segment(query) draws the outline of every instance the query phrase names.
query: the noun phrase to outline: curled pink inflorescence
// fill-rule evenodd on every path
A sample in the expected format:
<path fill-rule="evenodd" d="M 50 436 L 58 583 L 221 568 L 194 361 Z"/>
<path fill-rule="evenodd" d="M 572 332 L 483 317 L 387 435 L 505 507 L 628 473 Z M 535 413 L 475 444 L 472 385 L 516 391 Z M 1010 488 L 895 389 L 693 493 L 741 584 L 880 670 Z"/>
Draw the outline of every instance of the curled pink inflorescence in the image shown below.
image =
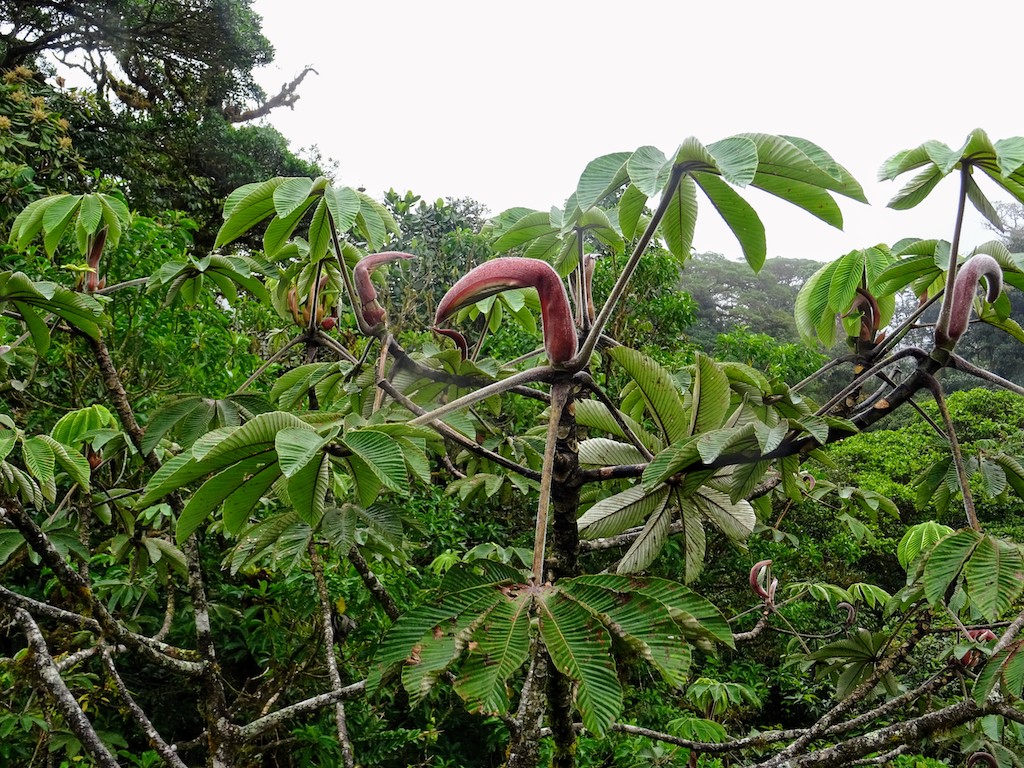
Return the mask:
<path fill-rule="evenodd" d="M 778 578 L 771 579 L 770 567 L 773 561 L 769 559 L 760 561 L 751 568 L 749 576 L 749 582 L 752 589 L 758 597 L 760 597 L 769 608 L 774 607 L 775 599 L 775 595 L 778 585 Z"/>
<path fill-rule="evenodd" d="M 361 314 L 368 327 L 372 329 L 377 328 L 386 321 L 386 311 L 377 300 L 377 292 L 372 282 L 371 275 L 373 270 L 379 265 L 398 260 L 415 259 L 415 255 L 404 252 L 394 251 L 388 251 L 366 256 L 357 263 L 353 270 L 353 278 L 360 305 Z"/>
<path fill-rule="evenodd" d="M 540 300 L 545 350 L 551 365 L 563 365 L 575 356 L 578 346 L 578 339 L 563 281 L 547 262 L 523 257 L 501 257 L 475 267 L 452 286 L 438 305 L 435 318 L 436 325 L 460 309 L 504 290 L 529 287 L 537 288 Z"/>
<path fill-rule="evenodd" d="M 960 268 L 956 276 L 951 296 L 946 299 L 951 302 L 948 329 L 936 328 L 936 342 L 941 346 L 956 342 L 967 329 L 979 280 L 984 276 L 987 286 L 986 298 L 990 302 L 995 301 L 1002 289 L 1002 270 L 998 262 L 991 256 L 984 254 L 977 254 L 966 261 Z"/>

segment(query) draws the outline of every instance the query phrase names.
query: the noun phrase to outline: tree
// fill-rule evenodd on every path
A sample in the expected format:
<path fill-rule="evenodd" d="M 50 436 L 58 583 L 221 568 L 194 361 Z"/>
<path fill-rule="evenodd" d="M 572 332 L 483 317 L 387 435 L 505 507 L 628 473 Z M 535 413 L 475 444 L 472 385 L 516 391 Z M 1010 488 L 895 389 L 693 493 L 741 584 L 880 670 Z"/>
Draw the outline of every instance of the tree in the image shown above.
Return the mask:
<path fill-rule="evenodd" d="M 0 296 L 12 314 L 11 345 L 41 356 L 61 338 L 93 357 L 107 400 L 71 410 L 43 433 L 9 421 L 3 434 L 3 544 L 11 586 L 0 589 L 0 601 L 13 624 L 10 680 L 32 679 L 31 693 L 11 683 L 7 696 L 28 719 L 4 722 L 85 751 L 98 765 L 118 765 L 114 750 L 146 742 L 166 764 L 241 765 L 327 737 L 344 765 L 410 758 L 402 733 L 473 732 L 511 767 L 539 765 L 543 742 L 556 766 L 576 765 L 581 740 L 622 734 L 681 749 L 661 756 L 707 766 L 719 758 L 762 768 L 883 762 L 923 747 L 1009 765 L 1020 748 L 1021 545 L 982 531 L 966 458 L 937 375 L 953 368 L 1022 395 L 1024 388 L 970 363 L 958 350 L 972 317 L 1007 326 L 1001 283 L 1024 285 L 1024 270 L 998 243 L 964 259 L 938 260 L 939 242 L 915 241 L 854 251 L 812 274 L 795 299 L 797 329 L 828 344 L 845 338 L 851 351 L 821 368 L 850 370 L 850 380 L 821 404 L 745 365 L 695 353 L 693 364 L 672 370 L 607 335 L 613 316 L 655 239 L 681 263 L 688 258 L 701 195 L 726 219 L 754 270 L 765 264 L 764 225 L 739 191 L 749 185 L 771 192 L 838 226 L 836 195 L 863 200 L 859 184 L 819 146 L 799 138 L 744 133 L 706 145 L 690 137 L 670 156 L 648 146 L 590 162 L 563 208 L 501 213 L 485 229 L 501 256 L 468 269 L 437 302 L 434 326 L 490 312 L 499 301 L 518 313 L 535 297 L 541 316 L 540 349 L 515 365 L 470 354 L 473 330 L 440 328 L 443 341 L 408 350 L 396 337 L 374 271 L 411 259 L 392 248 L 398 224 L 386 205 L 326 178 L 275 178 L 242 186 L 228 197 L 216 245 L 223 248 L 259 229 L 264 250 L 170 259 L 148 281 L 173 304 L 213 289 L 219 312 L 243 312 L 249 297 L 275 310 L 290 338 L 233 391 L 175 397 L 144 414 L 126 391 L 102 297 L 129 287 L 99 285 L 98 266 L 129 224 L 127 207 L 111 194 L 56 195 L 28 204 L 12 226 L 11 247 L 73 254 L 87 265 L 78 291 L 11 271 L 0 276 Z M 894 596 L 875 584 L 786 583 L 786 572 L 737 554 L 774 507 L 831 494 L 865 512 L 888 504 L 862 488 L 829 488 L 810 472 L 821 450 L 908 408 L 920 392 L 932 395 L 949 457 L 940 480 L 967 523 L 958 531 L 930 521 L 906 530 L 897 550 L 908 581 Z M 519 508 L 536 503 L 531 548 L 510 537 L 410 574 L 401 569 L 431 544 L 404 544 L 402 523 L 437 501 L 432 483 L 451 479 L 468 516 L 481 516 L 474 499 L 514 487 Z M 959 151 L 934 141 L 896 155 L 882 167 L 889 179 L 918 171 L 890 205 L 911 208 L 948 174 L 960 179 L 959 231 L 966 201 L 993 215 L 975 174 L 1024 199 L 1024 138 L 995 142 L 976 130 Z M 714 678 L 724 658 L 756 646 L 777 631 L 794 640 L 786 656 L 835 686 L 787 729 L 744 719 L 762 698 L 752 685 Z M 898 292 L 908 288 L 941 310 L 926 347 L 899 346 L 917 317 L 889 329 Z M 672 724 L 622 722 L 626 701 L 647 686 L 661 702 L 686 701 Z M 142 700 L 149 684 L 168 676 L 193 694 L 186 724 L 181 701 Z M 807 630 L 816 604 L 849 608 L 836 630 Z M 490 419 L 507 412 L 521 428 L 496 444 L 485 439 Z M 1007 488 L 1024 493 L 1024 470 L 1012 455 L 998 462 Z M 608 294 L 595 293 L 594 269 L 616 264 Z M 413 582 L 432 570 L 444 576 L 422 593 Z M 449 705 L 454 694 L 474 713 L 502 717 L 483 721 Z M 310 734 L 301 721 L 318 713 L 327 715 Z M 352 628 L 349 603 L 367 607 Z"/>
<path fill-rule="evenodd" d="M 7 21 L 0 33 L 0 72 L 26 67 L 52 75 L 55 63 L 88 80 L 92 107 L 71 118 L 74 141 L 86 164 L 114 178 L 144 214 L 155 215 L 166 210 L 185 211 L 200 223 L 197 240 L 208 248 L 219 225 L 219 207 L 224 197 L 235 187 L 261 176 L 317 174 L 320 168 L 293 155 L 281 135 L 270 126 L 242 125 L 298 100 L 298 88 L 311 69 L 305 69 L 273 95 L 266 94 L 254 81 L 253 70 L 272 61 L 274 49 L 260 31 L 260 18 L 252 10 L 249 0 L 204 0 L 200 2 L 34 2 L 6 0 L 0 4 L 0 19 Z M 65 98 L 64 78 L 57 78 L 53 98 Z"/>

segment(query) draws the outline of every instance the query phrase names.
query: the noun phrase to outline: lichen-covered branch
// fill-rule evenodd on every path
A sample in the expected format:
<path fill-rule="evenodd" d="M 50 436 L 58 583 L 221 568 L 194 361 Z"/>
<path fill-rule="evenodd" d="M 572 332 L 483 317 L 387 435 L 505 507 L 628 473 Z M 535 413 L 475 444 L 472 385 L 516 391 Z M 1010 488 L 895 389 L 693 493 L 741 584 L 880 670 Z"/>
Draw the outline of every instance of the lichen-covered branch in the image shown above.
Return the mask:
<path fill-rule="evenodd" d="M 18 608 L 14 610 L 15 618 L 25 634 L 31 651 L 31 662 L 33 670 L 41 687 L 51 699 L 63 718 L 65 723 L 78 739 L 84 749 L 96 763 L 104 768 L 119 768 L 119 763 L 99 737 L 78 703 L 77 699 L 64 682 L 50 654 L 44 638 L 38 626 L 28 611 L 22 608 Z"/>

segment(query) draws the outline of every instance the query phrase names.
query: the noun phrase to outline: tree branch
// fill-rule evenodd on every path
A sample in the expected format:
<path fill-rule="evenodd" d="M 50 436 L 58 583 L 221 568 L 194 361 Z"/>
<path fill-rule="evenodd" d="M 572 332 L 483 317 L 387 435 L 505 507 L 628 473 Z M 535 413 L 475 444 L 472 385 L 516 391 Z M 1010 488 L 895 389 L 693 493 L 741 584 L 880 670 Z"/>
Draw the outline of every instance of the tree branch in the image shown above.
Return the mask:
<path fill-rule="evenodd" d="M 84 749 L 96 763 L 104 768 L 119 768 L 119 763 L 99 737 L 74 696 L 63 681 L 50 654 L 41 632 L 31 615 L 24 608 L 16 608 L 13 613 L 26 636 L 31 650 L 31 663 L 40 685 L 50 697 L 63 718 L 65 723 L 78 739 Z"/>

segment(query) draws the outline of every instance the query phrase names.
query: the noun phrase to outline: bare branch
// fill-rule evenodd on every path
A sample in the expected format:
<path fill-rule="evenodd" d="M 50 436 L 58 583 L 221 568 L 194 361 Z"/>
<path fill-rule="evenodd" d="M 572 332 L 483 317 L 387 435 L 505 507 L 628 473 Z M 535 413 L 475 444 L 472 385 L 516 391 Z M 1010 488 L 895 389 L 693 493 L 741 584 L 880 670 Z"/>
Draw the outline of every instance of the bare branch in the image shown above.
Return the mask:
<path fill-rule="evenodd" d="M 56 708 L 61 714 L 66 724 L 76 736 L 84 748 L 96 763 L 104 768 L 119 768 L 119 763 L 99 737 L 78 703 L 77 699 L 64 682 L 50 654 L 41 632 L 31 615 L 24 608 L 16 608 L 14 612 L 15 617 L 26 635 L 31 652 L 31 662 L 39 683 L 53 701 Z"/>
<path fill-rule="evenodd" d="M 114 684 L 127 710 L 145 735 L 148 741 L 169 766 L 173 768 L 188 768 L 178 756 L 174 748 L 165 741 L 145 713 L 132 696 L 116 668 L 109 648 L 103 647 L 100 652 L 107 672 Z"/>

